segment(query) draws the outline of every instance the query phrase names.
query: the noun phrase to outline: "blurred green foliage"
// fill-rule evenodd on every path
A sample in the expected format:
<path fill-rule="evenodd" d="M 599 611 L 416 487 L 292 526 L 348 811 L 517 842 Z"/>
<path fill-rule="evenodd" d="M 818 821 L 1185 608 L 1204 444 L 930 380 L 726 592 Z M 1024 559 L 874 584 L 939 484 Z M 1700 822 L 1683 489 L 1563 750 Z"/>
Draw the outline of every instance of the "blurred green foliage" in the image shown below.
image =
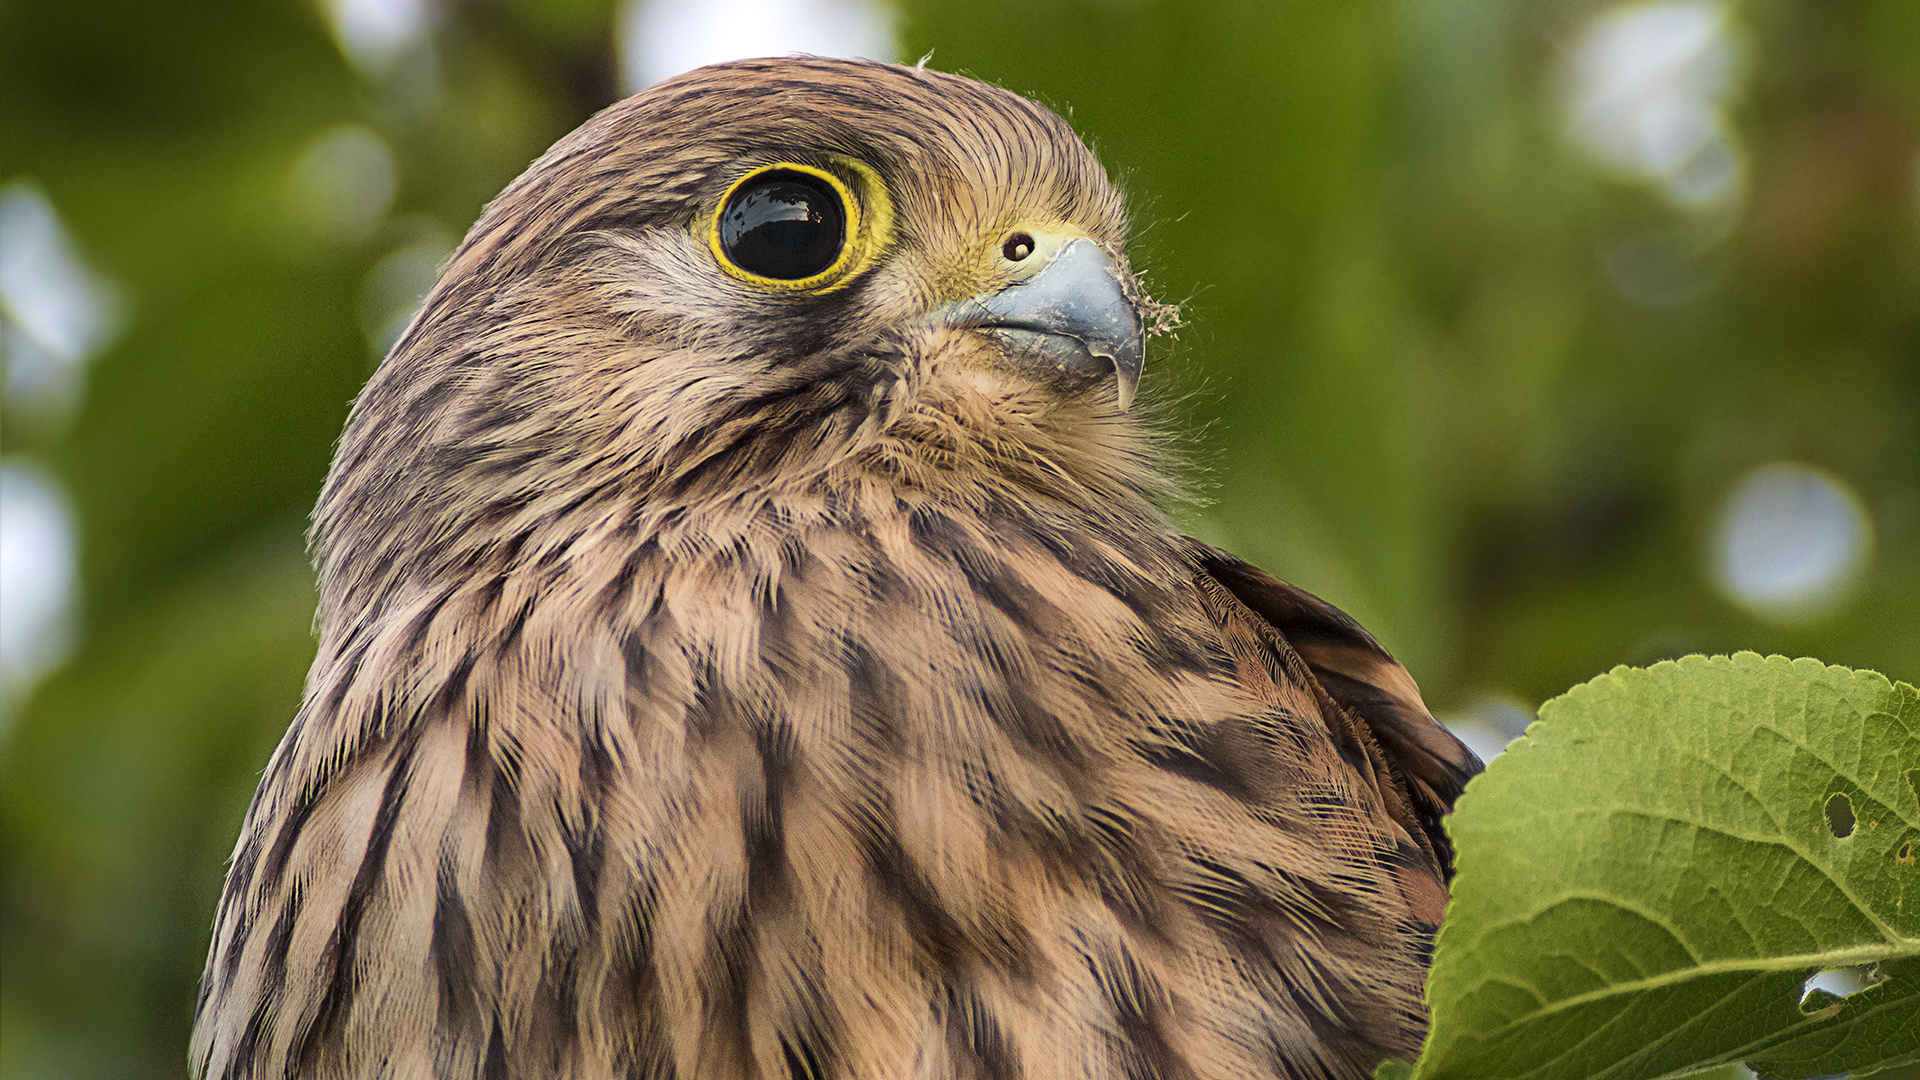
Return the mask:
<path fill-rule="evenodd" d="M 1718 225 L 1671 205 L 1652 185 L 1606 177 L 1566 139 L 1561 88 L 1567 57 L 1604 4 L 1566 0 L 966 0 L 909 0 L 900 15 L 901 54 L 1003 84 L 1069 112 L 1134 197 L 1139 264 L 1161 297 L 1187 303 L 1178 344 L 1151 357 L 1149 380 L 1188 431 L 1210 500 L 1191 527 L 1350 609 L 1405 658 L 1443 713 L 1493 693 L 1533 704 L 1616 663 L 1740 648 L 1809 655 L 1910 680 L 1920 673 L 1920 11 L 1914 0 L 1757 0 L 1732 8 L 1746 63 L 1728 121 L 1745 161 L 1743 197 Z M 14 0 L 0 5 L 0 183 L 28 179 L 48 196 L 89 261 L 127 297 L 124 330 L 92 366 L 77 415 L 59 422 L 7 402 L 4 454 L 43 462 L 70 488 L 81 534 L 80 640 L 70 660 L 6 717 L 0 745 L 1 1072 L 12 1078 L 177 1076 L 221 869 L 255 778 L 299 699 L 314 601 L 300 536 L 351 396 L 372 367 L 398 250 L 435 251 L 538 152 L 616 95 L 611 0 L 467 0 L 440 5 L 428 55 L 370 75 L 344 59 L 318 6 L 293 0 Z M 1719 506 L 1738 476 L 1783 458 L 1817 465 L 1852 485 L 1875 529 L 1876 551 L 1854 598 L 1821 619 L 1769 623 L 1722 597 L 1703 569 Z M 392 206 L 349 228 L 297 198 L 303 166 L 330 131 L 377 138 L 392 156 Z"/>

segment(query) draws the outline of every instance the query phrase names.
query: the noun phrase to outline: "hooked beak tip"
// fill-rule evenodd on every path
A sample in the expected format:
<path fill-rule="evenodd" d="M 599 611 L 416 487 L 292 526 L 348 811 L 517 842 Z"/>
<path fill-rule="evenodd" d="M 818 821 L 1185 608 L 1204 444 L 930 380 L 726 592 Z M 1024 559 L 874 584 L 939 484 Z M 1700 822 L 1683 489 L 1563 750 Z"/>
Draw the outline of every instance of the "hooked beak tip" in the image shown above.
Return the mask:
<path fill-rule="evenodd" d="M 1121 381 L 1117 389 L 1117 403 L 1120 411 L 1129 411 L 1137 390 L 1137 381 Z"/>
<path fill-rule="evenodd" d="M 1118 357 L 1112 358 L 1114 367 L 1117 404 L 1121 411 L 1128 411 L 1135 398 L 1142 371 L 1142 357 L 1136 352 L 1129 357 L 1125 358 Z"/>

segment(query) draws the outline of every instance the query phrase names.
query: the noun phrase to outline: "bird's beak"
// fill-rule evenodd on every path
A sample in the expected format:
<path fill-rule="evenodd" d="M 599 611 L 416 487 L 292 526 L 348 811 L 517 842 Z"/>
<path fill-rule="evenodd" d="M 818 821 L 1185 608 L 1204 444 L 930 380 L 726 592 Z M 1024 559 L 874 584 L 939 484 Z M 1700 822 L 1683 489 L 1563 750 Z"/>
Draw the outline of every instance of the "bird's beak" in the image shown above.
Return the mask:
<path fill-rule="evenodd" d="M 936 320 L 950 327 L 979 330 L 1000 342 L 1010 363 L 1035 375 L 1084 382 L 1113 376 L 1119 405 L 1125 410 L 1134 398 L 1143 367 L 1144 337 L 1141 313 L 1132 299 L 1127 274 L 1091 239 L 1077 238 L 1059 247 L 1048 264 L 1025 280 L 994 292 L 943 305 L 932 313 Z"/>

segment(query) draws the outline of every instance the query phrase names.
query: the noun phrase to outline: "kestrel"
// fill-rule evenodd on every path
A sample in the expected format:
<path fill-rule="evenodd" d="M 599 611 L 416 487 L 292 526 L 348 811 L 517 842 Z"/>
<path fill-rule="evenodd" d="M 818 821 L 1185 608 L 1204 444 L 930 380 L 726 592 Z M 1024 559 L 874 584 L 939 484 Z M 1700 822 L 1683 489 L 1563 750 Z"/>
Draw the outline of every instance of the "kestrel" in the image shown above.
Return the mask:
<path fill-rule="evenodd" d="M 1413 1056 L 1425 1031 L 1422 978 L 1447 897 L 1450 852 L 1438 822 L 1479 762 L 1430 716 L 1406 671 L 1341 611 L 1173 528 L 1164 510 L 1177 491 L 1154 433 L 1132 408 L 1153 306 L 1127 265 L 1123 205 L 1098 162 L 1059 116 L 1004 89 L 916 67 L 789 57 L 705 67 L 611 106 L 551 149 L 490 204 L 356 404 L 314 517 L 321 638 L 301 709 L 267 767 L 236 847 L 204 978 L 192 1058 L 200 1077 L 774 1080 L 1207 1080 L 1366 1076 L 1385 1055 Z"/>

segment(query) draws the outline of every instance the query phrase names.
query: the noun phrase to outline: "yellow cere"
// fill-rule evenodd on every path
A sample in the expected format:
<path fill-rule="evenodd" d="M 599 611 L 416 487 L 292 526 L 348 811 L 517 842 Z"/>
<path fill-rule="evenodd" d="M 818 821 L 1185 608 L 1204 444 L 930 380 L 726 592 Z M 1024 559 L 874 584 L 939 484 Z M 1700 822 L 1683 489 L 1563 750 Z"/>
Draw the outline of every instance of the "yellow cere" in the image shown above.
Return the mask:
<path fill-rule="evenodd" d="M 1047 267 L 1068 243 L 1089 237 L 1084 230 L 1050 216 L 1008 220 L 989 230 L 959 238 L 962 246 L 957 254 L 936 262 L 929 272 L 929 292 L 936 302 L 952 302 L 999 291 L 1025 282 Z M 1006 248 L 1019 236 L 1031 242 L 1024 258 L 1009 258 Z"/>

